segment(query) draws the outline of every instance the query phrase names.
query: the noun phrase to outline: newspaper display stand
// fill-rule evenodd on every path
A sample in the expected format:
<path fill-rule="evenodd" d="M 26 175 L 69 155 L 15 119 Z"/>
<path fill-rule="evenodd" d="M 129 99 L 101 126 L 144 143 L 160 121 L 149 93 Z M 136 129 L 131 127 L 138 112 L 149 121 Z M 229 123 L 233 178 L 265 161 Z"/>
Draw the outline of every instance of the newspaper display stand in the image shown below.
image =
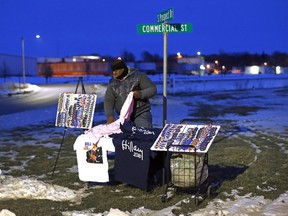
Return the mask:
<path fill-rule="evenodd" d="M 187 190 L 191 189 L 195 191 L 195 204 L 198 205 L 200 198 L 200 192 L 205 188 L 206 195 L 210 197 L 212 186 L 208 180 L 208 152 L 220 128 L 220 126 L 212 124 L 210 119 L 208 124 L 192 124 L 190 125 L 186 122 L 193 122 L 193 119 L 183 119 L 180 124 L 166 124 L 151 148 L 152 151 L 166 151 L 164 173 L 164 193 L 162 197 L 162 202 L 167 202 L 172 195 L 168 193 L 168 189 L 173 189 L 173 195 L 175 194 L 176 190 L 181 188 Z"/>

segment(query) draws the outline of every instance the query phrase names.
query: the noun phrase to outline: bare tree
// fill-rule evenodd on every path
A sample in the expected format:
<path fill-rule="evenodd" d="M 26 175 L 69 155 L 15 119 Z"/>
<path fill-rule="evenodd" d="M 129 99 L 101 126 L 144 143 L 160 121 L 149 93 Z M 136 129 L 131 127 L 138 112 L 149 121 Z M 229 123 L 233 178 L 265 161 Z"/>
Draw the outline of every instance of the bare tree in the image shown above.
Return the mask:
<path fill-rule="evenodd" d="M 51 78 L 53 75 L 53 71 L 50 65 L 47 61 L 47 59 L 46 59 L 44 64 L 42 65 L 42 69 L 44 77 L 45 77 L 46 83 L 47 85 L 49 78 Z"/>
<path fill-rule="evenodd" d="M 132 53 L 127 51 L 123 51 L 121 56 L 122 56 L 125 61 L 128 62 L 134 62 L 135 60 L 135 55 Z"/>
<path fill-rule="evenodd" d="M 9 70 L 7 66 L 6 62 L 3 62 L 3 65 L 1 69 L 1 76 L 3 77 L 4 81 L 5 83 L 6 81 L 6 77 L 8 76 L 9 72 Z"/>

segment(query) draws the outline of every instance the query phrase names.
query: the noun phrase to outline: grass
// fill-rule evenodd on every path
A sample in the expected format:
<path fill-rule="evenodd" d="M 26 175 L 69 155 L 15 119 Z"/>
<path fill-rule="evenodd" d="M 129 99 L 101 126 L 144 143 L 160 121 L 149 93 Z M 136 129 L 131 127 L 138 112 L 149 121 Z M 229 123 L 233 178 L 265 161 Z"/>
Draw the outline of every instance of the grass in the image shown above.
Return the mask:
<path fill-rule="evenodd" d="M 8 209 L 18 215 L 60 215 L 65 211 L 80 211 L 90 209 L 91 212 L 98 213 L 107 211 L 111 208 L 117 208 L 123 211 L 129 211 L 144 206 L 149 209 L 160 210 L 175 204 L 184 199 L 188 201 L 179 205 L 180 209 L 174 209 L 175 214 L 187 214 L 204 207 L 211 199 L 206 199 L 198 206 L 194 206 L 194 200 L 190 194 L 180 190 L 173 198 L 166 203 L 161 202 L 164 187 L 158 186 L 147 192 L 125 184 L 117 183 L 102 187 L 88 188 L 86 183 L 80 181 L 77 172 L 72 172 L 69 168 L 77 166 L 76 154 L 73 150 L 73 144 L 78 134 L 68 132 L 64 141 L 58 163 L 53 178 L 51 175 L 55 162 L 62 136 L 54 127 L 52 122 L 47 122 L 45 126 L 33 125 L 27 128 L 18 128 L 17 131 L 13 130 L 3 132 L 8 139 L 4 139 L 0 145 L 0 168 L 3 172 L 8 171 L 11 176 L 29 176 L 48 183 L 64 186 L 79 191 L 83 189 L 87 196 L 83 196 L 81 204 L 72 202 L 62 201 L 20 199 L 14 200 L 1 200 L 0 209 Z M 232 190 L 237 189 L 240 196 L 250 193 L 254 196 L 263 196 L 267 199 L 276 199 L 279 195 L 288 190 L 287 182 L 288 176 L 287 170 L 288 166 L 287 153 L 283 153 L 283 146 L 287 148 L 287 135 L 273 132 L 253 131 L 254 135 L 243 133 L 241 127 L 231 120 L 225 120 L 222 125 L 220 132 L 209 152 L 209 179 L 213 182 L 218 182 L 219 186 L 213 197 L 225 200 Z M 233 113 L 239 115 L 247 115 L 251 112 L 257 112 L 261 107 L 246 106 L 220 107 L 213 109 L 213 113 L 203 112 L 209 104 L 200 104 L 193 115 L 214 117 L 226 113 Z M 49 140 L 41 140 L 31 133 L 36 127 L 40 134 L 50 130 Z M 216 101 L 224 98 L 235 99 L 232 95 L 222 94 L 214 97 Z M 111 172 L 113 172 L 113 160 L 110 160 Z M 24 169 L 12 168 L 24 166 Z M 51 143 L 57 144 L 51 148 Z M 282 90 L 278 94 L 285 94 Z"/>

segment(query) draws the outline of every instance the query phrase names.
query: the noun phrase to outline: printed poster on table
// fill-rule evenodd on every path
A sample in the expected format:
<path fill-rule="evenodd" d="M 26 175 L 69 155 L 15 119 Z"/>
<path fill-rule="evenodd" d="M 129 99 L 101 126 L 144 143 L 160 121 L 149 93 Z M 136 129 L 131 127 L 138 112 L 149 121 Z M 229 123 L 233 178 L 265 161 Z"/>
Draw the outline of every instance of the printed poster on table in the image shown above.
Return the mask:
<path fill-rule="evenodd" d="M 75 128 L 90 129 L 92 126 L 97 96 L 96 94 L 84 94 L 64 93 L 60 93 L 59 97 L 58 104 L 56 119 L 55 126 L 64 127 Z"/>
<path fill-rule="evenodd" d="M 193 152 L 206 153 L 209 149 L 221 126 L 215 125 L 198 125 L 176 124 L 166 124 L 165 126 L 152 146 L 150 150 L 157 151 L 162 151 L 185 152 Z"/>

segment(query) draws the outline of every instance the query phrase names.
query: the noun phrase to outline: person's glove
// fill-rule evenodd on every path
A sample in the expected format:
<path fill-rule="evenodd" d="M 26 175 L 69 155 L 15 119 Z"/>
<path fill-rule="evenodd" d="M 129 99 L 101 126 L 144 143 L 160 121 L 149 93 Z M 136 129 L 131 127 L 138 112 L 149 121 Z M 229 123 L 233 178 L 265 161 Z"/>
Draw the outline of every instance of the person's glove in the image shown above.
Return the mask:
<path fill-rule="evenodd" d="M 133 98 L 136 99 L 140 99 L 141 97 L 141 95 L 139 91 L 134 91 L 133 94 Z"/>
<path fill-rule="evenodd" d="M 109 116 L 107 119 L 106 125 L 107 124 L 109 124 L 115 121 L 115 120 L 114 116 Z"/>

